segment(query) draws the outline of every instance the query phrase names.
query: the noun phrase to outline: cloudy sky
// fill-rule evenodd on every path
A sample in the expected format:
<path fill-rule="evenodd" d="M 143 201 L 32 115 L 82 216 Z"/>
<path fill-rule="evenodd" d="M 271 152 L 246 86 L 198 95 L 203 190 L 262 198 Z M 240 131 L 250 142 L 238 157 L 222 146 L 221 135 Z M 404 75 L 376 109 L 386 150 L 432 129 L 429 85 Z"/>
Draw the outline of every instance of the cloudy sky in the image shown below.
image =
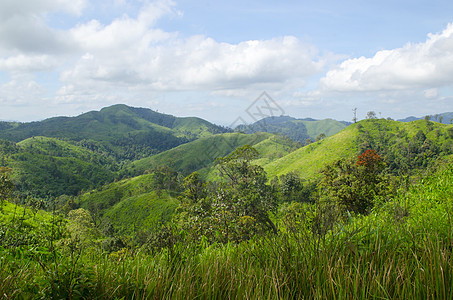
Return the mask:
<path fill-rule="evenodd" d="M 350 121 L 353 115 L 352 110 L 356 106 L 359 119 L 364 118 L 367 111 L 373 110 L 383 117 L 399 118 L 453 111 L 453 1 L 422 0 L 340 1 L 240 0 L 220 1 L 198 0 L 0 0 L 0 120 L 32 121 L 60 115 L 71 116 L 119 103 L 148 108 L 179 116 L 198 116 L 218 124 L 229 125 L 239 117 L 247 122 L 246 111 L 264 90 L 277 103 L 283 114 L 298 117 L 331 118 Z"/>

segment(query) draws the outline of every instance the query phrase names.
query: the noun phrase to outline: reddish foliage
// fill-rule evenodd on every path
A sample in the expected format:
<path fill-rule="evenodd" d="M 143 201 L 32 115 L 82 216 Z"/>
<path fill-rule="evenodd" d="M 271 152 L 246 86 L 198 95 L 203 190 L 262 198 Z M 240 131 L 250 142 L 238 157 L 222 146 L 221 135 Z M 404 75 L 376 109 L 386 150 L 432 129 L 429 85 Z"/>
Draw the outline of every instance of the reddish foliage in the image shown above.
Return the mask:
<path fill-rule="evenodd" d="M 378 165 L 382 163 L 382 159 L 376 151 L 372 149 L 367 149 L 363 154 L 359 155 L 357 160 L 356 163 L 357 166 L 363 166 L 367 168 L 373 168 Z"/>

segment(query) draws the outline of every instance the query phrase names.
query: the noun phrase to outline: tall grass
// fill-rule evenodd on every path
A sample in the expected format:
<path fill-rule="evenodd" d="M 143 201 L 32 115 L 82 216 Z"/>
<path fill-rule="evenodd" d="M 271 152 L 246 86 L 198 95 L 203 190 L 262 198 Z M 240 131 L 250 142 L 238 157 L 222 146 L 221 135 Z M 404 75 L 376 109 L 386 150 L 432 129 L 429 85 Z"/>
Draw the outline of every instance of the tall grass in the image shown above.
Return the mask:
<path fill-rule="evenodd" d="M 173 248 L 151 253 L 141 249 L 122 250 L 109 254 L 93 249 L 87 249 L 79 255 L 60 249 L 55 259 L 32 254 L 22 255 L 3 249 L 0 256 L 0 297 L 6 299 L 20 298 L 29 299 L 69 298 L 76 299 L 451 299 L 453 295 L 453 229 L 452 225 L 453 199 L 453 167 L 449 166 L 428 177 L 407 192 L 402 193 L 390 202 L 379 204 L 369 216 L 351 216 L 347 222 L 335 226 L 326 234 L 319 234 L 302 226 L 288 226 L 278 235 L 263 236 L 238 244 L 212 244 L 178 242 Z"/>

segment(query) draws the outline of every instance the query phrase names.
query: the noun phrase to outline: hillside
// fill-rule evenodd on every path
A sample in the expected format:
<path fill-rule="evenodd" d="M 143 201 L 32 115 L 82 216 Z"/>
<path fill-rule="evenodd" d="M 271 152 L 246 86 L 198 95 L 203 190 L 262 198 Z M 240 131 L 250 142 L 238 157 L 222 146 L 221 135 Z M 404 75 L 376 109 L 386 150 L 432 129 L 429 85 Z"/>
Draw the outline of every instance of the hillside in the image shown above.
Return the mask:
<path fill-rule="evenodd" d="M 36 136 L 44 136 L 70 140 L 78 142 L 85 147 L 98 150 L 119 160 L 127 159 L 132 160 L 137 159 L 161 152 L 200 137 L 207 136 L 217 133 L 225 132 L 225 129 L 198 118 L 180 118 L 156 112 L 149 109 L 129 107 L 125 105 L 114 105 L 100 110 L 90 112 L 74 117 L 57 117 L 38 122 L 24 123 L 14 123 L 0 122 L 0 138 L 15 142 Z"/>
<path fill-rule="evenodd" d="M 453 125 L 447 125 L 421 120 L 407 123 L 395 121 L 381 120 L 364 120 L 349 126 L 337 134 L 299 149 L 279 159 L 263 164 L 264 168 L 270 177 L 279 176 L 297 170 L 302 178 L 310 179 L 319 176 L 319 171 L 326 165 L 338 159 L 355 156 L 367 149 L 374 149 L 385 158 L 389 168 L 396 171 L 402 168 L 408 169 L 425 167 L 439 156 L 443 156 L 453 153 Z"/>
<path fill-rule="evenodd" d="M 447 113 L 443 113 L 432 115 L 429 116 L 431 121 L 433 121 L 445 124 L 453 124 L 453 112 L 445 112 Z M 412 116 L 402 119 L 397 120 L 403 122 L 408 122 L 425 119 L 425 116 L 421 117 L 419 117 Z"/>
<path fill-rule="evenodd" d="M 344 129 L 349 123 L 336 121 L 331 119 L 318 120 L 310 119 L 298 119 L 287 116 L 281 116 L 277 117 L 268 117 L 249 125 L 241 125 L 236 128 L 236 130 L 247 133 L 267 132 L 284 135 L 298 142 L 305 143 L 307 139 L 311 139 L 313 142 L 321 134 L 325 134 L 326 136 L 330 136 Z"/>
<path fill-rule="evenodd" d="M 131 166 L 127 168 L 128 175 L 141 174 L 146 170 L 150 170 L 163 165 L 170 167 L 183 174 L 188 175 L 194 171 L 199 170 L 208 166 L 214 162 L 216 158 L 227 155 L 238 147 L 248 144 L 254 146 L 266 140 L 273 139 L 275 135 L 268 133 L 245 134 L 239 133 L 226 133 L 224 134 L 211 136 L 202 138 L 179 146 L 156 155 L 133 162 Z M 293 142 L 287 141 L 292 147 L 296 147 Z"/>
<path fill-rule="evenodd" d="M 56 196 L 64 194 L 71 195 L 75 195 L 83 189 L 88 190 L 112 181 L 115 177 L 114 172 L 118 170 L 117 164 L 112 160 L 100 154 L 55 138 L 39 137 L 33 137 L 20 142 L 16 144 L 11 142 L 4 141 L 0 142 L 0 151 L 1 165 L 9 167 L 14 171 L 13 176 L 17 184 L 17 189 L 22 192 L 29 193 L 39 197 Z"/>
<path fill-rule="evenodd" d="M 84 194 L 77 198 L 76 202 L 81 207 L 90 211 L 97 221 L 102 220 L 101 228 L 104 228 L 112 226 L 115 232 L 123 235 L 142 230 L 150 230 L 161 225 L 170 220 L 173 213 L 179 202 L 171 192 L 164 190 L 160 190 L 156 184 L 154 174 L 148 174 L 112 183 L 101 188 Z"/>

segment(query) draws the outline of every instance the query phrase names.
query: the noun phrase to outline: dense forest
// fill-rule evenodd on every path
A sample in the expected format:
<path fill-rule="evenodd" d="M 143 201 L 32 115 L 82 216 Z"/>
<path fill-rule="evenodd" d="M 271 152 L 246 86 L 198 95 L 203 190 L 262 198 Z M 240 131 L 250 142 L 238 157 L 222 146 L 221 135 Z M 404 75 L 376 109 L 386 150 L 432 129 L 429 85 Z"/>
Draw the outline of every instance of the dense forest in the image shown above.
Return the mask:
<path fill-rule="evenodd" d="M 61 299 L 136 299 L 268 299 L 395 298 L 399 299 L 450 298 L 453 291 L 453 126 L 426 119 L 407 122 L 371 118 L 330 131 L 326 126 L 332 121 L 322 123 L 322 137 L 311 139 L 310 135 L 321 123 L 312 124 L 282 117 L 264 132 L 259 132 L 260 123 L 235 132 L 195 118 L 181 119 L 143 109 L 115 106 L 70 119 L 50 119 L 37 124 L 0 123 L 0 293 L 4 298 Z M 83 131 L 65 131 L 65 126 L 52 127 L 52 122 L 63 121 L 69 128 L 81 121 L 92 124 Z M 304 143 L 297 142 L 297 135 L 310 140 Z M 110 133 L 101 132 L 114 127 Z"/>

